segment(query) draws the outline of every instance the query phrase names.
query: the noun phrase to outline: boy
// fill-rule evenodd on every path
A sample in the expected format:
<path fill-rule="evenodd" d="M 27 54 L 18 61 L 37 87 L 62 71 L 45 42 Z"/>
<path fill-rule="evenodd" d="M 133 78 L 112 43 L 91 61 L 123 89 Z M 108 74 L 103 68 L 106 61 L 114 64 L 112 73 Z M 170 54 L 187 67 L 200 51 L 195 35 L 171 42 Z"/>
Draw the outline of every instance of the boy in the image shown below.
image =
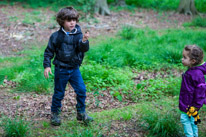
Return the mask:
<path fill-rule="evenodd" d="M 61 102 L 65 94 L 65 90 L 68 80 L 74 89 L 77 96 L 76 97 L 77 102 L 76 106 L 77 112 L 77 120 L 82 121 L 86 123 L 93 121 L 93 118 L 88 116 L 85 110 L 86 88 L 81 75 L 79 68 L 83 60 L 84 56 L 84 52 L 89 51 L 89 42 L 88 40 L 89 36 L 89 32 L 86 32 L 83 37 L 80 26 L 77 24 L 79 15 L 76 10 L 72 7 L 63 8 L 57 13 L 56 20 L 60 26 L 60 29 L 51 35 L 46 50 L 45 48 L 43 65 L 45 69 L 44 72 L 45 79 L 49 77 L 49 73 L 52 74 L 51 69 L 51 59 L 54 57 L 53 63 L 55 67 L 54 93 L 52 98 L 51 113 L 51 124 L 57 126 L 61 125 L 61 120 L 59 116 L 61 109 Z"/>

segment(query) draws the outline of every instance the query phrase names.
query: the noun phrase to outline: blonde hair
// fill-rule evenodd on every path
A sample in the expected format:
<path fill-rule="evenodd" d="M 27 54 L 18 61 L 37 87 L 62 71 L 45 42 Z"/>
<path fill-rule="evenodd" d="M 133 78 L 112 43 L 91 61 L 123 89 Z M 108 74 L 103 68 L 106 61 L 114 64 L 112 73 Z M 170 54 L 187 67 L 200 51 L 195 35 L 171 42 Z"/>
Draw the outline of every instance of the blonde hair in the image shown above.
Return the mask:
<path fill-rule="evenodd" d="M 189 52 L 188 57 L 189 55 L 190 60 L 194 59 L 196 62 L 192 65 L 195 66 L 201 64 L 202 60 L 203 62 L 204 55 L 203 50 L 201 48 L 196 45 L 189 45 L 185 46 L 184 50 Z"/>

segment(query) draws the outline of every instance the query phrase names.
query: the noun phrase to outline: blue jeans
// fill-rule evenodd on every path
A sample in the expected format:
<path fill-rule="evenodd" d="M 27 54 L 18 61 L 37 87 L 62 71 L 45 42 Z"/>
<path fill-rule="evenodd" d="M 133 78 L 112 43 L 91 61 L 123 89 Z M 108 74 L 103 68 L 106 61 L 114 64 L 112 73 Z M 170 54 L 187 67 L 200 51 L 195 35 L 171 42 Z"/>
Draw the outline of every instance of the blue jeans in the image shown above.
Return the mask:
<path fill-rule="evenodd" d="M 184 128 L 184 132 L 187 137 L 198 137 L 198 129 L 197 125 L 194 124 L 194 120 L 195 121 L 193 117 L 191 115 L 190 119 L 189 116 L 187 114 L 183 113 L 182 112 L 180 119 L 181 123 L 182 123 Z"/>
<path fill-rule="evenodd" d="M 64 97 L 65 93 L 65 89 L 68 82 L 70 82 L 71 86 L 72 86 L 77 96 L 76 97 L 77 102 L 76 106 L 77 112 L 83 113 L 84 111 L 85 113 L 85 108 L 86 90 L 85 83 L 84 85 L 83 79 L 80 72 L 79 67 L 74 69 L 67 69 L 59 68 L 59 72 L 57 67 L 55 67 L 55 81 L 54 93 L 52 98 L 52 102 L 51 111 L 54 112 L 60 112 L 61 110 L 62 105 L 61 102 Z"/>

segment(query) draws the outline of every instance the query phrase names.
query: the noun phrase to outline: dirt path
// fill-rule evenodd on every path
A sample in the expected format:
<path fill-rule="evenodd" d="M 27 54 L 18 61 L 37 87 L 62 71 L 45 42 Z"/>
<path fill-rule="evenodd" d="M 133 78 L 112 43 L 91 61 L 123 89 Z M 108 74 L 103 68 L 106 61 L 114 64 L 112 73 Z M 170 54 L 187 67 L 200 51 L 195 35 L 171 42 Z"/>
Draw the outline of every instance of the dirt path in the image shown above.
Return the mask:
<path fill-rule="evenodd" d="M 1 94 L 0 99 L 0 116 L 5 115 L 13 117 L 17 116 L 23 116 L 27 117 L 30 121 L 31 117 L 33 120 L 48 119 L 50 118 L 50 110 L 52 94 L 41 95 L 34 93 L 14 93 L 8 92 L 9 88 L 1 88 L 0 93 Z M 99 93 L 101 94 L 95 95 L 92 93 L 87 93 L 87 98 L 86 102 L 87 110 L 90 112 L 95 112 L 113 108 L 118 108 L 129 105 L 134 103 L 130 102 L 120 102 L 112 96 L 109 92 L 110 91 L 103 91 Z M 75 108 L 76 104 L 76 97 L 75 93 L 71 87 L 66 90 L 64 100 L 63 98 L 62 105 L 62 117 L 68 118 L 68 117 L 77 115 L 76 114 Z"/>

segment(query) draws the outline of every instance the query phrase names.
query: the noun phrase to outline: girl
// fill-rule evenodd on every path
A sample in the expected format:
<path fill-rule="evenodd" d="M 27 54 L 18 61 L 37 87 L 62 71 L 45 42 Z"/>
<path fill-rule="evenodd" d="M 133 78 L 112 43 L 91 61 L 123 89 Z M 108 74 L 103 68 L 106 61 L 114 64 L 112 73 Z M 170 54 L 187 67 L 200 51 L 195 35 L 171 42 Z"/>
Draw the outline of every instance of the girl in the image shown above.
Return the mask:
<path fill-rule="evenodd" d="M 183 65 L 188 67 L 188 69 L 182 76 L 182 80 L 179 99 L 179 108 L 182 112 L 181 117 L 181 124 L 182 122 L 184 128 L 184 132 L 187 137 L 198 137 L 198 128 L 196 124 L 201 122 L 199 121 L 201 120 L 197 120 L 198 116 L 199 116 L 197 112 L 198 112 L 205 102 L 206 96 L 206 88 L 205 79 L 204 75 L 206 74 L 206 63 L 203 62 L 204 55 L 202 49 L 195 45 L 189 45 L 184 48 L 183 53 L 182 63 Z M 192 112 L 191 109 L 195 109 Z M 197 113 L 194 116 L 193 114 Z M 192 116 L 190 117 L 191 114 Z"/>

